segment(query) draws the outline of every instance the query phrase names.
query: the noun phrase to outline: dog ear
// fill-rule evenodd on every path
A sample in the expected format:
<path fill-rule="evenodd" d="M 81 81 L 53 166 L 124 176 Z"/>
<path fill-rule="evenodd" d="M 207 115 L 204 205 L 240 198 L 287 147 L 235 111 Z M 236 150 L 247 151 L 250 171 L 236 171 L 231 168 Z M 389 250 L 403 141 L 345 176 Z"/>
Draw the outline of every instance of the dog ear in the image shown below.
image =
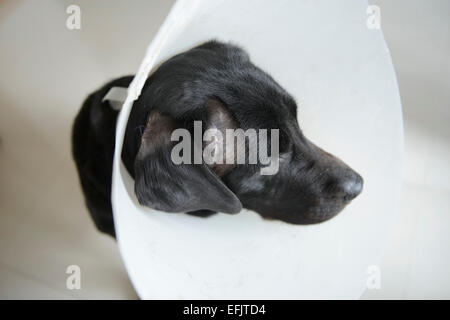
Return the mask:
<path fill-rule="evenodd" d="M 184 212 L 202 210 L 208 210 L 229 213 L 238 213 L 242 208 L 242 204 L 236 196 L 205 163 L 197 164 L 176 164 L 172 161 L 171 154 L 176 142 L 171 141 L 172 132 L 180 126 L 173 118 L 162 114 L 154 110 L 150 115 L 145 129 L 141 139 L 141 144 L 135 162 L 135 193 L 140 204 L 159 210 L 170 212 Z"/>

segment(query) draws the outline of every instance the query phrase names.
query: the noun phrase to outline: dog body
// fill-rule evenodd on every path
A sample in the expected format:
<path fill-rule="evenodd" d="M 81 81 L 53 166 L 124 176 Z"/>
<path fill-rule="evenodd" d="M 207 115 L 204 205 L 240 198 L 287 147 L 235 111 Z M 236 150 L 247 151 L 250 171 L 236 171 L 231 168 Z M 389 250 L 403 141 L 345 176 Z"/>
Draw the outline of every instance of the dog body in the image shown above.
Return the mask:
<path fill-rule="evenodd" d="M 161 65 L 146 82 L 139 98 L 134 102 L 127 125 L 122 152 L 123 163 L 135 180 L 135 192 L 140 204 L 159 210 L 170 212 L 185 212 L 199 216 L 207 216 L 216 212 L 237 213 L 244 207 L 255 211 L 264 217 L 299 224 L 317 223 L 333 217 L 362 191 L 362 178 L 340 160 L 320 149 L 304 137 L 297 122 L 297 107 L 294 99 L 267 74 L 251 63 L 246 52 L 235 46 L 215 41 L 211 41 L 173 57 Z M 114 235 L 110 194 L 115 135 L 115 126 L 118 115 L 103 98 L 112 86 L 128 87 L 133 77 L 129 76 L 112 81 L 88 97 L 76 118 L 73 130 L 73 152 L 87 206 L 99 230 Z M 261 175 L 261 164 L 212 163 L 175 164 L 171 158 L 176 143 L 172 138 L 173 132 L 178 129 L 194 132 L 194 121 L 201 121 L 205 130 L 212 129 L 223 132 L 229 129 L 278 129 L 279 169 L 275 175 Z M 246 137 L 243 148 L 248 152 L 250 140 Z M 221 141 L 227 148 L 230 141 Z M 274 147 L 271 141 L 267 148 Z"/>

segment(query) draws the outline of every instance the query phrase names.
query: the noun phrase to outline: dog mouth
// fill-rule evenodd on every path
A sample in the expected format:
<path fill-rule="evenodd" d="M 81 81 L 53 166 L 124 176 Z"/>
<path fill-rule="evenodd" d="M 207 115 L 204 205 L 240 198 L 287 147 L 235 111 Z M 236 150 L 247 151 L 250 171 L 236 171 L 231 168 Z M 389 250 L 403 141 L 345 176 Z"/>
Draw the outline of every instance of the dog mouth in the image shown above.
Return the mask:
<path fill-rule="evenodd" d="M 321 223 L 329 220 L 333 218 L 343 211 L 362 191 L 363 183 L 361 176 L 352 170 L 349 176 L 345 175 L 343 179 L 333 178 L 330 186 L 326 177 L 323 181 L 316 180 L 314 185 L 298 187 L 287 186 L 285 192 L 284 189 L 270 188 L 271 191 L 264 195 L 257 193 L 239 193 L 238 195 L 244 207 L 257 213 L 265 220 L 277 220 L 292 224 L 301 225 L 308 225 Z M 291 190 L 303 190 L 293 194 L 288 191 L 290 187 Z M 278 185 L 276 181 L 273 185 Z M 268 187 L 266 183 L 263 187 Z"/>
<path fill-rule="evenodd" d="M 281 214 L 263 214 L 259 213 L 261 217 L 265 220 L 271 221 L 276 220 L 282 221 L 290 224 L 301 225 L 310 225 L 317 224 L 328 221 L 338 215 L 345 207 L 344 205 L 336 209 L 327 209 L 329 208 L 321 209 L 316 209 L 303 213 L 296 213 L 280 215 Z"/>
<path fill-rule="evenodd" d="M 323 198 L 317 197 L 317 201 L 311 202 L 309 206 L 303 207 L 300 210 L 294 206 L 291 208 L 284 208 L 281 210 L 274 207 L 270 208 L 253 208 L 243 205 L 247 208 L 256 212 L 265 220 L 274 221 L 272 220 L 277 220 L 292 224 L 301 225 L 310 225 L 325 222 L 335 217 L 343 211 L 352 200 L 346 200 L 342 198 Z"/>

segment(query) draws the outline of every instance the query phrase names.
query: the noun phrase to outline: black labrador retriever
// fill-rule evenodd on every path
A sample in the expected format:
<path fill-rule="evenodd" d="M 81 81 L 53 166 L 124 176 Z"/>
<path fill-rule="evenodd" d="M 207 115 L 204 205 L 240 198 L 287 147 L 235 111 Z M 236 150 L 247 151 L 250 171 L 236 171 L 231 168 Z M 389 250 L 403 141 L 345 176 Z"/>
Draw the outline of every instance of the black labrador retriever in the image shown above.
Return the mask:
<path fill-rule="evenodd" d="M 122 152 L 123 163 L 135 181 L 135 194 L 142 205 L 168 212 L 185 212 L 193 215 L 205 217 L 217 212 L 238 213 L 243 207 L 259 213 L 264 218 L 281 220 L 292 224 L 311 224 L 328 220 L 338 213 L 361 192 L 363 184 L 361 176 L 339 159 L 317 147 L 302 134 L 297 121 L 297 107 L 293 98 L 266 73 L 251 63 L 248 54 L 236 46 L 215 41 L 210 41 L 173 57 L 164 63 L 148 78 L 138 99 L 134 102 L 127 125 Z M 128 87 L 134 77 L 128 76 L 110 82 L 87 98 L 75 120 L 73 128 L 73 152 L 87 206 L 98 229 L 111 235 L 115 235 L 110 194 L 116 123 L 118 111 L 113 110 L 108 102 L 101 101 L 112 86 Z M 173 149 L 177 143 L 172 136 L 174 130 L 182 128 L 195 135 L 194 121 L 201 121 L 203 132 L 211 127 L 223 132 L 227 129 L 278 129 L 278 171 L 269 175 L 261 173 L 262 163 L 208 163 L 204 162 L 175 164 L 171 157 Z M 244 150 L 249 150 L 250 137 L 244 136 Z M 218 140 L 223 144 L 228 144 L 228 140 Z M 273 144 L 272 139 L 267 148 Z"/>

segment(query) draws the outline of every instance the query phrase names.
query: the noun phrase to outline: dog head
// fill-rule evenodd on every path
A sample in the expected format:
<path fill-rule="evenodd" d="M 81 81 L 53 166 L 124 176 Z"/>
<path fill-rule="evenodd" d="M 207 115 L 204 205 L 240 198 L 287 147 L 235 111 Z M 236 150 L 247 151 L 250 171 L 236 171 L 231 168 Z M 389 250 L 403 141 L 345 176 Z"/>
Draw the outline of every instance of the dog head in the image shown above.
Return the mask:
<path fill-rule="evenodd" d="M 255 211 L 265 218 L 275 219 L 297 224 L 316 223 L 330 219 L 338 213 L 361 192 L 363 184 L 361 176 L 340 160 L 316 146 L 304 136 L 297 122 L 297 106 L 293 98 L 267 74 L 252 64 L 244 51 L 234 46 L 217 42 L 209 42 L 165 61 L 146 82 L 143 92 L 133 107 L 126 132 L 123 157 L 126 166 L 135 178 L 135 193 L 140 203 L 155 209 L 170 212 L 211 212 L 238 213 L 243 207 Z M 259 153 L 265 148 L 272 151 L 276 150 L 276 171 L 265 175 L 262 170 L 268 165 L 249 161 L 253 150 Z M 228 140 L 227 129 L 238 129 L 245 133 L 255 130 L 270 130 L 265 146 L 260 144 L 259 135 L 256 149 L 251 149 L 255 139 L 252 135 L 233 136 Z M 205 156 L 207 149 L 223 161 L 207 161 L 203 158 L 198 159 L 198 150 Z M 235 152 L 230 156 L 233 161 L 226 161 L 230 151 L 234 152 L 240 147 L 245 151 L 244 161 L 238 161 Z M 180 148 L 180 139 L 190 143 L 190 147 Z M 187 161 L 174 161 L 174 154 Z M 142 128 L 141 132 L 136 136 L 136 128 Z M 195 126 L 196 121 L 201 124 L 200 129 Z M 203 138 L 199 141 L 196 134 Z"/>

